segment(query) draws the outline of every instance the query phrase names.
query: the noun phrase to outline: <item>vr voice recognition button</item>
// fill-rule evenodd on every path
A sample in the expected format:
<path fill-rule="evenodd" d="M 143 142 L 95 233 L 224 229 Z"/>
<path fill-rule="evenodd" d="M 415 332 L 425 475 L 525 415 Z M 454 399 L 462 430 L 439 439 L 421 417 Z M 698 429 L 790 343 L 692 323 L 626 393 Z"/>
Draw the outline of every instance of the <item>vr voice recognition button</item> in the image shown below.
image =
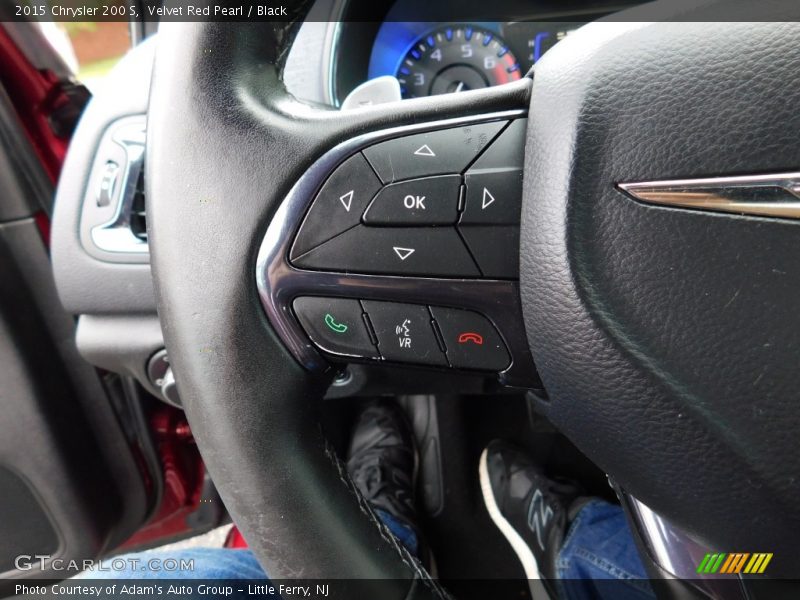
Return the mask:
<path fill-rule="evenodd" d="M 447 361 L 437 342 L 432 325 L 431 316 L 426 306 L 385 302 L 362 301 L 376 334 L 380 353 L 387 361 L 447 366 Z"/>

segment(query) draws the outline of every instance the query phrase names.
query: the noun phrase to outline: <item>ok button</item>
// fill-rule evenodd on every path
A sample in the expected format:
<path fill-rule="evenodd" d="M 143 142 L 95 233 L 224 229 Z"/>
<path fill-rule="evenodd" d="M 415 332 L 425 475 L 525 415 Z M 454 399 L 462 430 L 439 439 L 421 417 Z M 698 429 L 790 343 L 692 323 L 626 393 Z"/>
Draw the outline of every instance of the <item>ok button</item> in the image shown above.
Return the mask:
<path fill-rule="evenodd" d="M 458 214 L 458 204 L 462 178 L 458 175 L 446 175 L 411 180 L 388 185 L 381 189 L 368 207 L 363 218 L 366 225 L 440 225 L 455 224 Z"/>

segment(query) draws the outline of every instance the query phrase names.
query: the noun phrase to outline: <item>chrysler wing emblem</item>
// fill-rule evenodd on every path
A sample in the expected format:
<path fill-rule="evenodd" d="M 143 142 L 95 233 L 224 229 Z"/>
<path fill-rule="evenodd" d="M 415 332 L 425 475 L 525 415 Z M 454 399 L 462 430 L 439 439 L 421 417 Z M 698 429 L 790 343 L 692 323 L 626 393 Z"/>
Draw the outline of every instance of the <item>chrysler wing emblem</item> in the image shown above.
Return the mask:
<path fill-rule="evenodd" d="M 800 219 L 800 172 L 785 174 L 744 176 L 629 183 L 621 183 L 617 186 L 638 201 L 654 204 L 691 209 L 792 219 Z"/>

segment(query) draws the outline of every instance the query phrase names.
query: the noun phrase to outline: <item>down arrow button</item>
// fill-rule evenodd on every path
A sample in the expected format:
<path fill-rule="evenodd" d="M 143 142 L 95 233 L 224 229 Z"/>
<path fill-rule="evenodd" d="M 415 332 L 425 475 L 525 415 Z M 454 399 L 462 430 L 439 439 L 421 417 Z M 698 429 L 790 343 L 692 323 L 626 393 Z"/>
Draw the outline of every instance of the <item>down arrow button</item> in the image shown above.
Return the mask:
<path fill-rule="evenodd" d="M 294 260 L 295 266 L 306 269 L 369 274 L 432 276 L 447 277 L 480 277 L 480 272 L 454 227 L 373 227 L 358 225 Z"/>

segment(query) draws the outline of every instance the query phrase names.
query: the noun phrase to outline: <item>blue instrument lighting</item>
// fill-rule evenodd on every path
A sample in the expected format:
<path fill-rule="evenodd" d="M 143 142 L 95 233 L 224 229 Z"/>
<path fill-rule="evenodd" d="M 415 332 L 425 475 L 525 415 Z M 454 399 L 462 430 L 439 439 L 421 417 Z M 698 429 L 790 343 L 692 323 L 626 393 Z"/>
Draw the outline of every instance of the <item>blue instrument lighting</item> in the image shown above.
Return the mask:
<path fill-rule="evenodd" d="M 417 45 L 421 42 L 425 42 L 429 48 L 437 47 L 438 43 L 433 33 L 444 24 L 438 22 L 407 22 L 389 19 L 391 13 L 380 27 L 377 34 L 370 58 L 368 73 L 370 79 L 386 75 L 395 75 L 399 72 L 406 76 L 411 73 L 401 71 L 403 59 L 411 50 L 417 51 Z M 471 25 L 491 30 L 495 35 L 499 34 L 501 23 L 475 23 Z M 454 27 L 449 27 L 443 32 L 448 41 L 452 41 L 454 34 Z M 494 37 L 486 36 L 483 41 L 486 46 Z M 418 56 L 414 58 L 418 61 L 422 54 L 417 52 Z"/>
<path fill-rule="evenodd" d="M 534 40 L 534 44 L 533 59 L 534 63 L 538 61 L 542 54 L 542 43 L 546 38 L 550 36 L 550 33 L 545 31 L 546 32 L 541 32 L 536 35 Z"/>
<path fill-rule="evenodd" d="M 453 81 L 458 90 L 484 86 L 479 77 L 488 77 L 490 85 L 516 79 L 542 57 L 555 43 L 581 24 L 540 22 L 440 22 L 406 21 L 408 2 L 435 3 L 435 0 L 394 0 L 393 6 L 378 29 L 369 58 L 368 79 L 386 76 L 398 77 L 401 81 L 402 93 L 405 97 L 452 92 L 447 86 L 448 77 L 475 77 L 475 81 Z M 467 64 L 467 70 L 443 74 L 448 67 L 461 62 Z M 473 53 L 463 61 L 459 58 L 470 43 Z"/>

